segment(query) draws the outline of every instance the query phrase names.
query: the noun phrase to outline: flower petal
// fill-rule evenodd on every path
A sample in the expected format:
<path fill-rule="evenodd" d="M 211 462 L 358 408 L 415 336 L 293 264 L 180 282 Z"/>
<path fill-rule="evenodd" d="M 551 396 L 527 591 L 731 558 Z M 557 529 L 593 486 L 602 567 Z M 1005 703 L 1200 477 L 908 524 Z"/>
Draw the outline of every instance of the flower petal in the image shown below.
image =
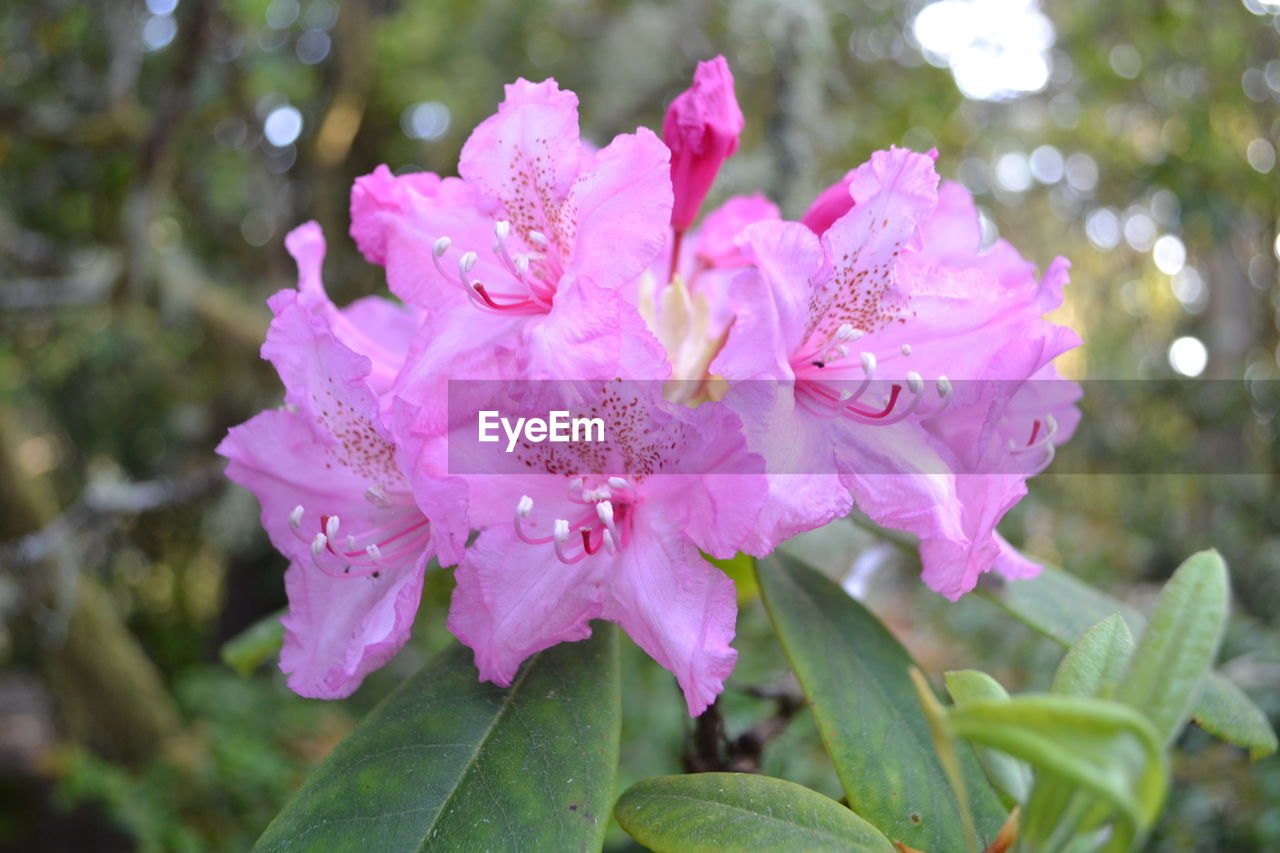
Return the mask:
<path fill-rule="evenodd" d="M 496 527 L 483 531 L 470 548 L 456 572 L 457 584 L 449 611 L 448 626 L 457 638 L 475 652 L 475 660 L 481 679 L 508 686 L 524 659 L 537 652 L 561 642 L 580 640 L 590 636 L 590 619 L 600 617 L 604 595 L 601 575 L 609 566 L 592 558 L 570 566 L 559 561 L 550 546 L 530 546 L 516 538 L 513 528 Z"/>
<path fill-rule="evenodd" d="M 684 694 L 691 717 L 702 713 L 722 690 L 725 679 L 731 674 L 738 654 L 730 645 L 735 634 L 736 598 L 734 583 L 718 569 L 703 559 L 690 541 L 673 532 L 652 530 L 637 533 L 635 544 L 616 558 L 602 616 L 621 625 L 638 645 L 675 676 Z"/>

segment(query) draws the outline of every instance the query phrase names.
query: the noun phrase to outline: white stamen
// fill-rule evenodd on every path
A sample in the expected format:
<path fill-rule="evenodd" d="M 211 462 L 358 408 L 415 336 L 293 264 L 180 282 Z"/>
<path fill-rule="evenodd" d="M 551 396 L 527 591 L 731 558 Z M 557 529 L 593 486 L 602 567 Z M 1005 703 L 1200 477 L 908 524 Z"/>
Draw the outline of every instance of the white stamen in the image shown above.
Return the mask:
<path fill-rule="evenodd" d="M 904 344 L 901 348 L 902 355 L 906 356 L 910 356 L 912 352 L 912 347 L 908 344 Z"/>
<path fill-rule="evenodd" d="M 617 553 L 617 547 L 613 535 L 609 529 L 605 529 L 603 532 L 603 544 L 607 552 L 612 555 Z"/>
<path fill-rule="evenodd" d="M 1045 420 L 1046 432 L 1046 437 L 1050 438 L 1057 434 L 1058 425 L 1055 418 L 1050 414 L 1046 414 Z"/>
<path fill-rule="evenodd" d="M 459 268 L 460 277 L 465 281 L 471 270 L 474 266 L 478 257 L 475 252 L 466 252 L 459 260 L 458 268 Z"/>
<path fill-rule="evenodd" d="M 504 241 L 510 233 L 510 223 L 505 220 L 500 220 L 495 223 L 494 229 L 495 235 L 499 241 Z"/>
<path fill-rule="evenodd" d="M 553 528 L 553 535 L 556 542 L 562 544 L 567 543 L 570 533 L 570 529 L 568 519 L 556 519 Z"/>
<path fill-rule="evenodd" d="M 533 500 L 526 495 L 521 497 L 518 502 L 516 511 L 519 517 L 524 518 L 528 518 L 531 513 L 533 506 Z"/>
<path fill-rule="evenodd" d="M 328 540 L 324 533 L 317 533 L 311 544 L 311 549 L 313 556 L 318 558 L 323 552 L 328 544 Z"/>
<path fill-rule="evenodd" d="M 875 371 L 877 363 L 875 356 L 869 352 L 861 352 L 860 359 L 864 372 L 869 376 Z"/>
<path fill-rule="evenodd" d="M 611 476 L 608 480 L 609 486 L 615 489 L 624 489 L 628 487 L 628 482 L 622 477 Z"/>
<path fill-rule="evenodd" d="M 528 256 L 523 254 L 519 254 L 514 257 L 513 262 L 519 276 L 523 277 L 528 271 L 530 263 Z"/>
<path fill-rule="evenodd" d="M 833 358 L 829 358 L 828 361 L 832 361 L 841 359 L 847 356 L 849 351 L 847 346 L 842 345 L 835 347 L 831 354 L 832 354 Z"/>
<path fill-rule="evenodd" d="M 909 388 L 913 394 L 919 395 L 923 388 L 923 381 L 919 373 L 911 371 L 907 373 L 906 380 Z"/>
<path fill-rule="evenodd" d="M 352 535 L 347 535 L 345 542 L 347 552 L 354 552 L 357 548 L 356 538 Z"/>
<path fill-rule="evenodd" d="M 382 561 L 382 554 L 377 544 L 370 544 L 365 550 L 366 555 L 371 559 L 377 562 Z"/>
<path fill-rule="evenodd" d="M 304 510 L 303 506 L 297 505 L 291 512 L 289 516 L 289 522 L 292 528 L 296 530 L 300 527 L 303 518 Z"/>
<path fill-rule="evenodd" d="M 535 230 L 528 231 L 528 241 L 540 248 L 545 248 L 548 244 L 548 238 L 540 232 Z"/>
<path fill-rule="evenodd" d="M 597 515 L 600 520 L 606 527 L 606 532 L 611 531 L 615 529 L 613 508 L 610 501 L 605 500 L 596 504 Z"/>
<path fill-rule="evenodd" d="M 853 392 L 846 388 L 841 391 L 838 399 L 842 402 L 849 399 L 853 396 Z"/>
<path fill-rule="evenodd" d="M 378 484 L 367 489 L 364 493 L 366 500 L 373 505 L 384 509 L 390 507 L 391 503 L 384 489 Z"/>
<path fill-rule="evenodd" d="M 1011 438 L 1007 440 L 1007 449 L 1012 452 L 1017 450 L 1017 442 Z"/>
<path fill-rule="evenodd" d="M 451 245 L 451 239 L 446 236 L 442 236 L 435 241 L 433 248 L 433 253 L 436 258 L 441 258 L 446 254 Z"/>
<path fill-rule="evenodd" d="M 329 540 L 333 541 L 337 539 L 340 522 L 339 515 L 328 516 L 325 527 L 325 533 Z"/>
<path fill-rule="evenodd" d="M 950 380 L 944 375 L 937 377 L 936 384 L 939 395 L 945 398 L 950 396 L 953 390 Z"/>

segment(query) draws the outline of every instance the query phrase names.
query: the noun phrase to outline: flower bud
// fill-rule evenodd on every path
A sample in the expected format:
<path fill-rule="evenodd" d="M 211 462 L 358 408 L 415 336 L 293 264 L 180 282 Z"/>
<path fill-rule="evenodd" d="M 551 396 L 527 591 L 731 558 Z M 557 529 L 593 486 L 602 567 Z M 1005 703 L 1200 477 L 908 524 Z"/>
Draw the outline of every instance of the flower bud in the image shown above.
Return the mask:
<path fill-rule="evenodd" d="M 801 218 L 801 222 L 820 236 L 838 219 L 850 211 L 854 205 L 851 189 L 851 173 L 821 192 Z"/>
<path fill-rule="evenodd" d="M 699 63 L 694 75 L 693 85 L 674 100 L 668 109 L 663 124 L 663 140 L 671 151 L 671 171 L 674 195 L 672 226 L 682 232 L 692 223 L 722 163 L 736 151 L 744 120 L 734 93 L 733 77 L 722 55 L 712 60 Z"/>

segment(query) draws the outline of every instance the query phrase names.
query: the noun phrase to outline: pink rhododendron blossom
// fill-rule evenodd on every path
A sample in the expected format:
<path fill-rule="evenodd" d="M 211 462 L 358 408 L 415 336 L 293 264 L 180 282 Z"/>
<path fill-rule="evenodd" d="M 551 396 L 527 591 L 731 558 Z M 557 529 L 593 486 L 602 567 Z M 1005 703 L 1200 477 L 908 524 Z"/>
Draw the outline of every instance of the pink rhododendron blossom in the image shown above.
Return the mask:
<path fill-rule="evenodd" d="M 352 201 L 353 232 L 368 258 L 386 263 L 389 288 L 405 301 L 430 311 L 423 337 L 453 336 L 452 361 L 467 365 L 474 377 L 607 378 L 638 366 L 619 363 L 630 350 L 622 338 L 645 331 L 635 309 L 614 291 L 636 279 L 663 247 L 671 208 L 668 150 L 650 130 L 620 135 L 598 152 L 580 143 L 576 95 L 560 90 L 553 79 L 536 84 L 521 79 L 508 87 L 499 111 L 476 128 L 461 151 L 458 178 L 392 178 L 384 169 L 360 180 Z"/>
<path fill-rule="evenodd" d="M 680 233 L 691 225 L 723 162 L 735 153 L 744 124 L 744 118 L 736 100 L 733 77 L 723 55 L 699 64 L 694 75 L 693 85 L 674 100 L 666 112 L 662 130 L 663 140 L 671 152 L 671 181 L 675 192 L 670 224 Z"/>
<path fill-rule="evenodd" d="M 590 445 L 529 445 L 519 450 L 520 463 L 556 474 L 478 475 L 469 477 L 473 521 L 483 530 L 459 567 L 448 627 L 474 651 L 481 677 L 506 686 L 525 657 L 556 643 L 588 637 L 590 619 L 603 618 L 620 624 L 641 647 L 677 677 L 692 715 L 700 713 L 720 692 L 737 656 L 731 647 L 737 606 L 733 582 L 699 555 L 699 549 L 719 557 L 731 557 L 751 531 L 766 490 L 762 459 L 748 452 L 737 416 L 717 403 L 689 409 L 609 387 L 601 395 L 600 408 L 617 413 L 611 420 L 611 457 L 601 460 Z"/>
<path fill-rule="evenodd" d="M 1040 318 L 1060 302 L 1066 262 L 1056 262 L 1039 283 L 1024 264 L 1016 275 L 998 276 L 978 249 L 976 211 L 970 225 L 954 189 L 946 189 L 945 222 L 932 223 L 938 209 L 938 181 L 931 157 L 895 148 L 875 155 L 847 178 L 852 207 L 818 237 L 807 225 L 763 222 L 747 230 L 757 267 L 741 280 L 738 322 L 712 368 L 729 379 L 768 378 L 791 384 L 792 394 L 761 402 L 759 394 L 729 396 L 748 424 L 768 423 L 751 445 L 774 463 L 788 454 L 810 455 L 807 470 L 820 473 L 776 484 L 763 514 L 756 548 L 765 553 L 778 539 L 823 522 L 841 510 L 836 482 L 851 488 L 859 507 L 879 523 L 920 535 L 927 584 L 952 599 L 973 588 L 979 574 L 1002 562 L 994 525 L 1025 492 L 1025 478 L 1047 464 L 1053 445 L 1067 436 L 1054 428 L 1054 410 L 1069 418 L 1073 395 L 1020 421 L 1008 419 L 1008 382 L 1040 375 L 1056 356 L 1079 342 L 1073 334 Z M 1003 385 L 965 383 L 963 394 L 953 393 L 953 380 L 1006 379 Z M 1009 257 L 998 256 L 999 271 L 1014 273 Z M 947 256 L 930 251 L 930 237 L 937 237 Z M 778 427 L 779 418 L 806 437 Z M 956 238 L 960 218 L 968 233 Z M 1023 429 L 1016 438 L 1001 430 Z"/>
<path fill-rule="evenodd" d="M 319 278 L 325 247 L 318 226 L 311 222 L 294 231 L 286 242 L 300 268 L 299 289 L 279 292 L 269 302 L 275 315 L 262 354 L 274 363 L 285 385 L 288 408 L 264 412 L 231 431 L 217 450 L 229 459 L 227 476 L 254 492 L 261 502 L 263 523 L 274 544 L 291 562 L 285 581 L 290 603 L 281 665 L 293 690 L 308 697 L 331 698 L 349 695 L 369 672 L 385 663 L 406 642 L 418 605 L 426 562 L 436 553 L 455 561 L 466 539 L 465 494 L 461 482 L 440 480 L 434 504 L 440 515 L 430 520 L 419 508 L 396 462 L 397 450 L 386 430 L 379 391 L 398 370 L 394 353 L 406 349 L 414 314 L 383 300 L 367 299 L 341 311 L 328 302 Z"/>

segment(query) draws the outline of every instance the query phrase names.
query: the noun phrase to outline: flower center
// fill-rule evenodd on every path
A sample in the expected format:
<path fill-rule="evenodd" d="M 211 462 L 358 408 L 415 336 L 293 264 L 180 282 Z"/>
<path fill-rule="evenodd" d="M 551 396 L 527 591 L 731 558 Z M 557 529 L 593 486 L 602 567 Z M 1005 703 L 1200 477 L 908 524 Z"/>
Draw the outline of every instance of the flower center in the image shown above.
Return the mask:
<path fill-rule="evenodd" d="M 591 484 L 584 478 L 576 478 L 569 484 L 568 499 L 573 503 L 582 505 L 582 511 L 572 519 L 556 518 L 551 525 L 551 534 L 545 535 L 546 524 L 540 525 L 531 518 L 535 504 L 529 496 L 523 496 L 517 503 L 514 520 L 516 535 L 524 542 L 531 545 L 553 544 L 557 559 L 566 564 L 574 564 L 603 550 L 612 556 L 626 549 L 631 542 L 634 514 L 641 497 L 634 485 L 623 477 L 610 477 L 603 481 Z"/>
<path fill-rule="evenodd" d="M 547 236 L 536 230 L 529 230 L 523 240 L 528 248 L 525 252 L 515 251 L 510 222 L 501 219 L 495 223 L 493 253 L 502 268 L 513 280 L 511 290 L 498 290 L 472 277 L 471 273 L 478 259 L 475 251 L 464 252 L 458 259 L 456 276 L 448 271 L 442 262 L 452 246 L 452 239 L 443 235 L 433 244 L 432 259 L 438 272 L 446 280 L 460 286 L 474 305 L 482 310 L 511 315 L 530 315 L 550 312 L 557 284 L 564 272 Z"/>
<path fill-rule="evenodd" d="M 380 577 L 382 571 L 397 568 L 415 560 L 430 542 L 431 528 L 429 520 L 418 511 L 411 501 L 394 503 L 380 487 L 376 486 L 366 491 L 365 496 L 368 501 L 389 514 L 384 522 L 354 533 L 343 535 L 340 517 L 335 514 L 320 514 L 319 531 L 309 537 L 304 531 L 305 508 L 298 504 L 290 514 L 289 523 L 295 537 L 309 544 L 313 564 L 325 574 L 341 578 Z"/>

